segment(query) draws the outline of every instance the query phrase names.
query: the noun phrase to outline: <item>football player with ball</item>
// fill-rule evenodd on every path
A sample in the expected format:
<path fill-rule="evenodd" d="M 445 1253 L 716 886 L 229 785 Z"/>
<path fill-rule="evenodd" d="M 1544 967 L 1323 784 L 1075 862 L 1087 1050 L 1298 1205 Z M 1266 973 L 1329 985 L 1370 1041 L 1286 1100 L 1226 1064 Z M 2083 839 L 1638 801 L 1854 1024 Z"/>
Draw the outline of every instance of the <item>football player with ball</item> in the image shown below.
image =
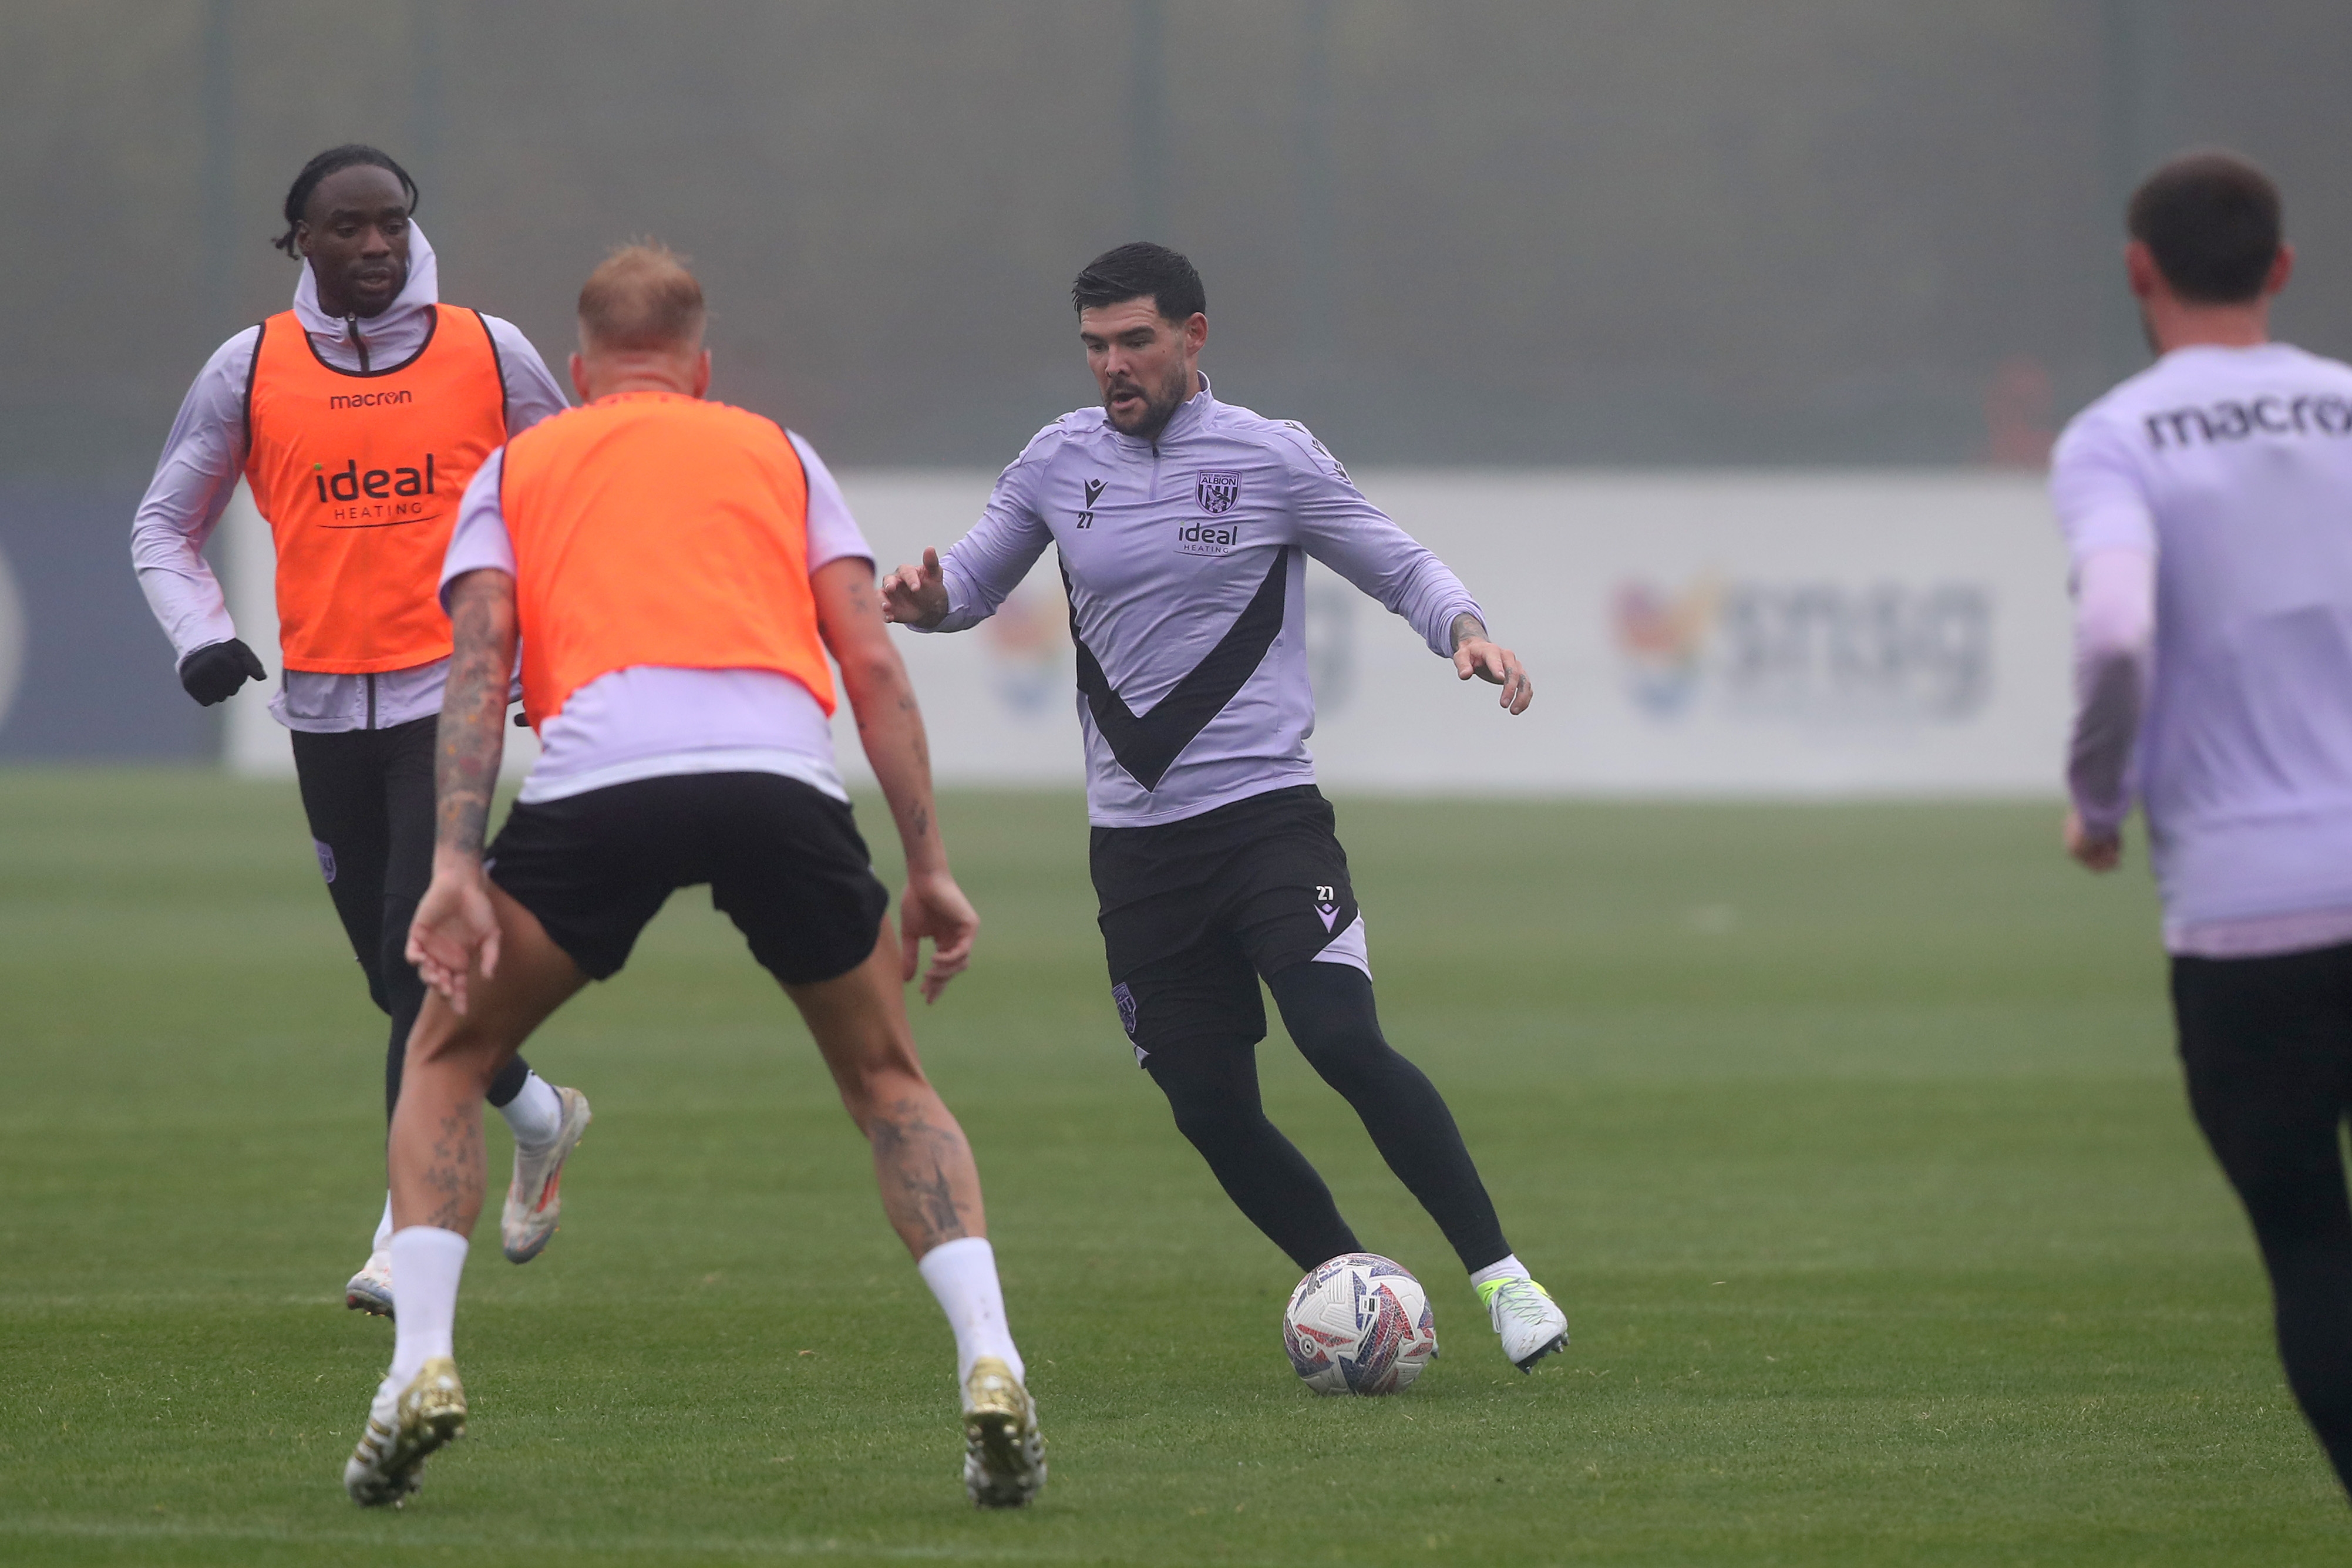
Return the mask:
<path fill-rule="evenodd" d="M 1192 264 L 1171 249 L 1139 242 L 1091 261 L 1073 285 L 1081 340 L 1103 399 L 1044 428 L 1001 478 L 981 521 L 953 548 L 893 572 L 882 584 L 888 618 L 923 632 L 967 630 L 992 614 L 1053 544 L 1069 593 L 1088 776 L 1091 858 L 1115 1005 L 1139 1063 L 1168 1097 L 1177 1122 L 1241 1210 L 1313 1280 L 1334 1262 L 1372 1299 L 1404 1271 L 1363 1251 L 1318 1173 L 1263 1112 L 1254 1053 L 1267 1027 L 1258 982 L 1264 977 L 1301 1053 L 1360 1116 L 1382 1155 L 1456 1248 L 1510 1360 L 1524 1370 L 1567 1342 L 1566 1317 L 1514 1255 L 1449 1110 L 1424 1073 L 1387 1045 L 1377 1019 L 1364 921 L 1306 742 L 1314 717 L 1304 637 L 1304 564 L 1310 554 L 1410 622 L 1459 676 L 1497 685 L 1506 712 L 1525 712 L 1532 688 L 1517 657 L 1490 639 L 1478 605 L 1453 573 L 1359 492 L 1339 463 L 1303 427 L 1216 401 L 1197 364 L 1208 334 L 1203 288 Z"/>

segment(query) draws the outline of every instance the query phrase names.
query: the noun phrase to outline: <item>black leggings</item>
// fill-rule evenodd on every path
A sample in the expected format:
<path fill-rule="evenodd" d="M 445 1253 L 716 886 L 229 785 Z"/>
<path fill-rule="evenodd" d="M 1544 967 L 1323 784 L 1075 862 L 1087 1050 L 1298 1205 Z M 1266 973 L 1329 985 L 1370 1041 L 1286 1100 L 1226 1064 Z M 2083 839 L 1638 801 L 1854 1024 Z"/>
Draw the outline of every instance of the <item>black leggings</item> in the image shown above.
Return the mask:
<path fill-rule="evenodd" d="M 430 879 L 435 832 L 435 754 L 437 719 L 424 718 L 387 729 L 324 733 L 293 732 L 292 742 L 301 798 L 328 889 L 375 1004 L 392 1020 L 385 1062 L 385 1106 L 388 1120 L 397 1101 L 407 1039 L 427 989 L 404 952 L 411 919 Z M 487 1096 L 493 1106 L 505 1106 L 520 1092 L 530 1070 L 518 1055 L 499 1075 Z"/>
<path fill-rule="evenodd" d="M 1496 1213 L 1448 1109 L 1425 1074 L 1386 1044 L 1378 1022 L 1370 980 L 1350 964 L 1309 961 L 1284 970 L 1266 980 L 1295 1043 L 1321 1077 L 1351 1104 L 1391 1170 L 1423 1205 L 1472 1272 L 1509 1255 Z M 1180 1131 L 1196 1146 L 1234 1203 L 1303 1270 L 1361 1247 L 1313 1166 L 1264 1115 L 1255 1058 L 1255 1039 L 1193 1039 L 1150 1054 L 1144 1064 L 1169 1100 Z"/>
<path fill-rule="evenodd" d="M 2273 1288 L 2277 1341 L 2288 1384 L 2342 1482 L 2352 1487 L 2352 1215 L 2339 1138 L 2352 1099 L 2352 945 L 2303 953 L 2229 961 L 2182 957 L 2173 962 L 2171 987 L 2189 1095 L 2197 1121 L 2249 1215 Z"/>

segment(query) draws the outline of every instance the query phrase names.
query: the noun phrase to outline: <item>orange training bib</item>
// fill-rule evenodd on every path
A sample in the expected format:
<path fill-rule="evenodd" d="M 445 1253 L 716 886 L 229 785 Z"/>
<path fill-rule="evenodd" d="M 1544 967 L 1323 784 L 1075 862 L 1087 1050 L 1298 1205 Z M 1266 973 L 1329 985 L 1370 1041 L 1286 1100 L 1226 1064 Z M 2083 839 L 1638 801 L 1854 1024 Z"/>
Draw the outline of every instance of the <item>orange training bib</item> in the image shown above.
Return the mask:
<path fill-rule="evenodd" d="M 496 348 L 478 312 L 438 304 L 425 347 L 401 365 L 369 373 L 341 372 L 320 359 L 292 311 L 264 321 L 248 381 L 247 479 L 274 535 L 281 651 L 288 668 L 327 673 L 374 673 L 422 665 L 449 655 L 452 637 L 437 596 L 439 573 L 465 488 L 486 457 L 506 440 L 505 395 Z"/>
<path fill-rule="evenodd" d="M 503 461 L 502 510 L 515 551 L 525 711 L 535 729 L 562 710 L 572 692 L 603 674 L 635 666 L 774 669 L 801 682 L 830 715 L 835 698 L 807 573 L 807 478 L 790 439 L 775 423 L 744 410 L 677 395 L 649 392 L 615 394 L 547 419 L 509 442 Z"/>

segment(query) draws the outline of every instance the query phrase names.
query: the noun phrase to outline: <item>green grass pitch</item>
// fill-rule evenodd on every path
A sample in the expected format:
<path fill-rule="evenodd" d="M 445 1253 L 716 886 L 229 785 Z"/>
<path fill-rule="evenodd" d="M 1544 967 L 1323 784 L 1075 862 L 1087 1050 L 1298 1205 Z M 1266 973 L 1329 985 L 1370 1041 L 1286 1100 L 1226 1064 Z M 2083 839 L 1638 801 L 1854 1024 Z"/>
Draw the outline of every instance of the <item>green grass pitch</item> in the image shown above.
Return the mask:
<path fill-rule="evenodd" d="M 1567 1305 L 1575 1343 L 1530 1379 L 1505 1364 L 1453 1258 L 1349 1118 L 1277 1037 L 1264 1052 L 1271 1110 L 1328 1174 L 1361 1236 L 1429 1284 L 1444 1354 L 1405 1397 L 1357 1403 L 1311 1397 L 1287 1370 L 1277 1327 L 1293 1271 L 1224 1202 L 1121 1042 L 1102 975 L 1074 796 L 959 795 L 942 811 L 960 873 L 987 921 L 975 968 L 917 1023 L 929 1066 L 976 1145 L 1010 1301 L 1051 1443 L 1052 1485 L 1026 1513 L 975 1515 L 960 1490 L 949 1334 L 879 1213 L 866 1158 L 794 1017 L 699 893 L 677 898 L 619 978 L 575 1002 L 530 1047 L 542 1070 L 593 1095 L 598 1121 L 566 1181 L 566 1228 L 541 1260 L 510 1268 L 484 1226 L 457 1321 L 474 1425 L 400 1514 L 355 1510 L 338 1480 L 391 1335 L 340 1305 L 381 1197 L 378 1024 L 320 892 L 292 791 L 199 773 L 16 771 L 0 788 L 0 1562 L 146 1564 L 837 1563 L 2285 1564 L 2344 1562 L 2347 1510 L 2282 1390 L 2251 1240 L 2182 1108 L 2145 874 L 2096 882 L 2062 861 L 2053 807 L 1614 805 L 1340 801 L 1391 1037 L 1449 1095 L 1519 1251 Z"/>

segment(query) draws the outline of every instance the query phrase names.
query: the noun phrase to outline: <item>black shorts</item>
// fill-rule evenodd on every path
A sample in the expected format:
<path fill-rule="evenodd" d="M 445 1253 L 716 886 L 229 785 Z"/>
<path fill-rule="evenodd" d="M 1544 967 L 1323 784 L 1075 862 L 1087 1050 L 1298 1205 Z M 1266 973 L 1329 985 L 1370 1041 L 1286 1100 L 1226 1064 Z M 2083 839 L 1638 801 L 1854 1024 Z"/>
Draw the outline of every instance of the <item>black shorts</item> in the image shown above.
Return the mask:
<path fill-rule="evenodd" d="M 485 858 L 490 879 L 539 919 L 552 940 L 593 978 L 604 980 L 622 969 L 638 935 L 676 888 L 709 883 L 713 905 L 734 920 L 758 962 L 786 984 L 812 984 L 841 976 L 863 963 L 874 950 L 889 896 L 876 878 L 849 806 L 800 781 L 762 772 L 665 776 L 626 783 L 553 801 L 516 805 Z"/>
<path fill-rule="evenodd" d="M 1174 823 L 1143 827 L 1095 827 L 1091 833 L 1090 859 L 1115 1005 L 1139 1056 L 1198 1038 L 1263 1038 L 1267 1028 L 1258 979 L 1316 958 L 1349 932 L 1360 916 L 1331 806 L 1312 784 L 1274 790 Z"/>

